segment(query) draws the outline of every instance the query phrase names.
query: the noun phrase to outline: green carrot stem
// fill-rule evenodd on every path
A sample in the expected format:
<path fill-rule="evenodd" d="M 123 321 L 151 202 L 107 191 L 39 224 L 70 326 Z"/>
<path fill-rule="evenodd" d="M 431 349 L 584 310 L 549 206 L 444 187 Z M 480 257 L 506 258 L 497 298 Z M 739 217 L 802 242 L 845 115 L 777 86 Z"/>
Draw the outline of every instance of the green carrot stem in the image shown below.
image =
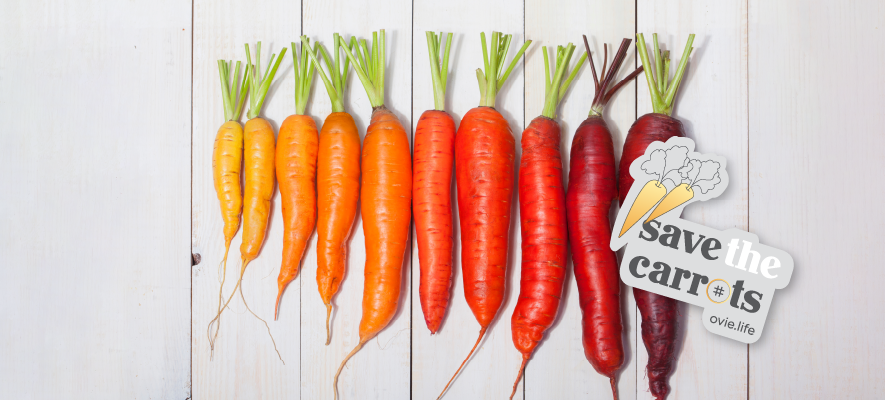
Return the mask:
<path fill-rule="evenodd" d="M 662 81 L 659 85 L 650 69 L 658 69 L 657 64 L 652 65 L 648 57 L 648 54 L 643 34 L 637 33 L 637 46 L 642 64 L 645 69 L 645 74 L 648 85 L 654 112 L 670 116 L 673 110 L 673 102 L 687 66 L 688 59 L 692 49 L 692 45 L 695 35 L 690 34 L 678 66 L 672 81 L 669 80 L 669 60 L 663 61 L 659 71 L 660 73 L 658 80 Z M 661 53 L 658 58 L 662 60 L 665 56 Z M 656 51 L 660 51 L 659 50 L 655 41 Z"/>
<path fill-rule="evenodd" d="M 556 53 L 556 60 L 554 66 L 553 76 L 551 78 L 546 46 L 542 47 L 542 51 L 544 56 L 545 70 L 545 101 L 542 115 L 552 119 L 556 117 L 556 109 L 577 71 L 583 63 L 584 59 L 582 56 L 573 69 L 571 74 L 564 83 L 561 83 L 569 64 L 575 48 L 575 44 L 569 43 L 566 47 L 561 46 L 557 46 Z"/>
<path fill-rule="evenodd" d="M 329 71 L 328 75 L 319 62 L 317 55 L 309 51 L 308 55 L 312 64 L 316 69 L 323 82 L 330 99 L 332 112 L 344 112 L 344 107 L 343 102 L 344 88 L 349 67 L 349 60 L 345 57 L 342 71 L 340 64 L 340 50 L 341 44 L 338 33 L 333 33 L 333 50 L 335 54 L 334 60 L 324 47 L 318 43 L 316 45 L 316 53 L 322 56 Z M 309 40 L 306 35 L 301 37 L 302 42 L 306 42 Z"/>
<path fill-rule="evenodd" d="M 447 74 L 448 58 L 453 34 L 449 33 L 445 42 L 445 51 L 441 61 L 439 57 L 440 43 L 443 36 L 442 32 L 437 36 L 433 31 L 427 31 L 426 34 L 428 45 L 428 52 L 430 59 L 431 76 L 433 84 L 434 104 L 436 110 L 444 111 L 445 107 L 445 94 Z"/>
<path fill-rule="evenodd" d="M 249 81 L 250 99 L 250 108 L 246 115 L 248 119 L 256 118 L 259 114 L 267 93 L 277 70 L 287 49 L 283 47 L 278 58 L 273 54 L 262 78 L 257 74 L 260 69 L 260 63 L 261 43 L 259 40 L 256 47 L 256 61 L 253 66 L 251 59 L 251 54 L 248 43 L 245 45 L 247 58 L 247 68 L 251 68 L 251 73 L 247 74 Z"/>
<path fill-rule="evenodd" d="M 365 40 L 357 41 L 356 38 L 351 38 L 351 47 L 355 50 L 358 57 L 356 57 L 348 46 L 343 37 L 339 37 L 339 41 L 344 49 L 346 57 L 348 58 L 366 91 L 373 109 L 384 105 L 384 82 L 386 49 L 385 32 L 383 29 L 378 32 L 373 32 L 373 43 L 370 51 Z"/>
<path fill-rule="evenodd" d="M 240 80 L 240 74 L 241 62 L 237 61 L 235 70 L 233 74 L 233 80 L 231 79 L 230 70 L 231 65 L 233 65 L 233 60 L 226 64 L 224 60 L 218 60 L 219 76 L 221 84 L 225 121 L 238 121 L 245 98 L 248 85 L 249 66 L 247 65 L 242 82 Z"/>
<path fill-rule="evenodd" d="M 294 72 L 295 78 L 295 99 L 296 115 L 304 115 L 309 98 L 314 70 L 314 65 L 308 61 L 309 58 L 308 54 L 313 52 L 308 39 L 305 36 L 302 41 L 300 61 L 299 59 L 295 43 L 291 42 Z"/>
<path fill-rule="evenodd" d="M 477 69 L 477 77 L 480 88 L 481 99 L 480 100 L 480 106 L 494 107 L 497 93 L 500 88 L 506 81 L 515 66 L 517 61 L 525 52 L 532 41 L 526 41 L 514 57 L 506 70 L 502 73 L 504 63 L 512 37 L 512 35 L 503 35 L 499 32 L 493 31 L 491 37 L 488 48 L 486 44 L 485 34 L 481 32 L 481 39 L 483 51 L 484 67 L 484 71 Z"/>

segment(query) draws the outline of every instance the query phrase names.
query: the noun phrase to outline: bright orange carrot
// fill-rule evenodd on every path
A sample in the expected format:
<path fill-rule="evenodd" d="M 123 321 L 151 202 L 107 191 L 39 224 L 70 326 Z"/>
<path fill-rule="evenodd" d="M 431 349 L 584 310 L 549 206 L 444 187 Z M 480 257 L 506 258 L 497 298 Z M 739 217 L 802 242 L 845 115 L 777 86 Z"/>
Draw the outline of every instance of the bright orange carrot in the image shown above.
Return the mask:
<path fill-rule="evenodd" d="M 283 48 L 274 64 L 275 54 L 271 58 L 272 69 L 266 72 L 264 78 L 260 79 L 256 71 L 260 70 L 260 59 L 261 43 L 258 41 L 256 63 L 252 65 L 248 43 L 246 46 L 247 58 L 251 71 L 248 77 L 250 81 L 250 108 L 247 114 L 248 120 L 245 126 L 244 142 L 245 180 L 242 243 L 240 249 L 242 264 L 239 277 L 231 295 L 209 324 L 209 328 L 217 321 L 223 311 L 228 305 L 238 288 L 245 306 L 253 315 L 265 324 L 270 335 L 269 325 L 247 306 L 240 283 L 248 263 L 255 259 L 264 241 L 270 209 L 270 202 L 274 189 L 274 162 L 275 142 L 273 128 L 269 122 L 259 117 L 261 107 L 277 69 L 287 49 Z M 213 349 L 217 330 L 214 336 L 209 337 L 210 349 Z"/>
<path fill-rule="evenodd" d="M 440 61 L 440 41 L 443 37 L 427 31 L 427 37 L 434 93 L 435 110 L 424 111 L 417 124 L 414 142 L 414 161 L 413 188 L 415 223 L 420 267 L 420 283 L 419 288 L 420 300 L 426 324 L 432 335 L 436 333 L 442 322 L 448 304 L 452 277 L 453 226 L 451 200 L 451 186 L 454 149 L 455 126 L 452 118 L 445 110 L 445 91 L 448 68 L 448 59 L 452 38 L 451 32 L 445 42 L 445 51 Z"/>
<path fill-rule="evenodd" d="M 497 92 L 532 41 L 527 41 L 516 54 L 506 70 L 501 74 L 512 36 L 492 31 L 490 50 L 486 45 L 485 33 L 481 33 L 485 72 L 481 68 L 476 70 L 480 91 L 480 106 L 469 110 L 462 119 L 455 138 L 456 180 L 458 205 L 461 234 L 461 259 L 465 298 L 480 326 L 477 341 L 439 396 L 441 398 L 479 345 L 503 302 L 507 261 L 511 206 L 514 178 L 515 140 L 507 120 L 494 108 Z"/>
<path fill-rule="evenodd" d="M 334 64 L 332 58 L 322 45 L 317 44 L 319 53 L 323 56 L 330 76 L 322 69 L 317 58 L 313 53 L 309 53 L 312 64 L 316 67 L 330 97 L 333 112 L 326 118 L 320 133 L 317 178 L 319 221 L 317 227 L 318 241 L 317 246 L 318 258 L 317 279 L 318 289 L 327 311 L 326 327 L 327 333 L 326 345 L 330 344 L 330 330 L 331 302 L 345 276 L 347 241 L 350 236 L 356 215 L 359 198 L 360 176 L 360 137 L 354 121 L 350 114 L 344 112 L 343 93 L 350 61 L 343 59 L 343 72 L 340 63 L 340 45 L 339 36 L 336 32 L 333 36 Z M 306 36 L 302 36 L 303 43 L 308 40 Z"/>
<path fill-rule="evenodd" d="M 274 310 L 277 319 L 281 297 L 286 287 L 297 275 L 304 250 L 316 224 L 316 178 L 318 143 L 318 137 L 316 125 L 312 117 L 304 115 L 309 97 L 313 75 L 313 65 L 309 63 L 307 53 L 313 52 L 308 41 L 302 43 L 302 52 L 300 62 L 293 42 L 292 50 L 295 79 L 295 99 L 296 113 L 288 117 L 282 124 L 278 135 L 275 159 L 277 179 L 281 196 L 284 234 L 282 263 L 278 280 L 278 294 Z"/>
<path fill-rule="evenodd" d="M 219 72 L 221 82 L 224 107 L 225 122 L 219 129 L 215 140 L 213 152 L 213 179 L 216 192 L 220 203 L 224 225 L 223 231 L 225 243 L 225 251 L 222 263 L 221 281 L 218 297 L 218 311 L 220 312 L 223 301 L 223 295 L 222 291 L 226 274 L 226 263 L 231 242 L 239 227 L 243 202 L 241 184 L 241 180 L 243 156 L 243 128 L 238 121 L 246 95 L 249 81 L 248 77 L 250 68 L 247 64 L 241 86 L 239 82 L 239 74 L 241 63 L 237 62 L 232 81 L 230 76 L 232 61 L 228 64 L 222 60 L 218 60 Z"/>
<path fill-rule="evenodd" d="M 363 41 L 363 52 L 358 60 L 347 46 L 342 46 L 366 90 L 373 109 L 372 118 L 365 137 L 362 156 L 361 210 L 366 248 L 365 282 L 362 306 L 363 311 L 359 329 L 359 343 L 342 362 L 334 378 L 335 394 L 337 399 L 337 380 L 346 362 L 369 340 L 374 337 L 391 322 L 397 309 L 399 300 L 405 251 L 409 241 L 409 230 L 411 219 L 411 191 L 412 177 L 410 148 L 407 134 L 397 117 L 384 106 L 385 33 L 383 29 L 378 33 L 374 33 L 371 54 Z M 361 48 L 354 37 L 351 46 L 358 53 Z"/>

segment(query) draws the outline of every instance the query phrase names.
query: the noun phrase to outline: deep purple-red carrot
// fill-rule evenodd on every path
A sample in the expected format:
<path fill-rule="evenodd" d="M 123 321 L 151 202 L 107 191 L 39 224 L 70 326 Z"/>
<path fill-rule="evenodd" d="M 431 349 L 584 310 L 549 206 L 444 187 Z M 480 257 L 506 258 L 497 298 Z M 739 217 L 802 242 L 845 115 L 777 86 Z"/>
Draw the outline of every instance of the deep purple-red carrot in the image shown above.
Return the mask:
<path fill-rule="evenodd" d="M 630 128 L 625 142 L 619 166 L 619 200 L 622 204 L 634 181 L 629 172 L 629 167 L 635 159 L 644 154 L 649 144 L 656 141 L 665 141 L 672 137 L 685 136 L 682 124 L 679 120 L 671 117 L 675 96 L 685 71 L 695 35 L 691 33 L 672 81 L 669 80 L 669 54 L 660 52 L 656 33 L 654 37 L 654 64 L 650 62 L 643 34 L 637 34 L 637 47 L 645 72 L 654 111 L 639 118 Z M 646 369 L 651 394 L 657 399 L 665 399 L 669 391 L 667 380 L 672 371 L 675 358 L 674 352 L 677 333 L 677 300 L 634 288 L 634 296 L 642 318 L 641 329 L 642 339 L 648 353 L 648 363 Z"/>
<path fill-rule="evenodd" d="M 612 203 L 617 197 L 615 159 L 611 134 L 603 116 L 604 107 L 619 88 L 633 79 L 643 70 L 641 66 L 616 85 L 609 87 L 613 82 L 625 58 L 631 39 L 623 39 L 608 71 L 603 60 L 602 76 L 597 77 L 586 36 L 583 37 L 595 84 L 595 94 L 588 117 L 578 128 L 572 143 L 570 160 L 569 179 L 566 197 L 566 209 L 569 222 L 569 236 L 582 315 L 583 346 L 586 357 L 597 372 L 609 378 L 614 396 L 617 400 L 616 372 L 623 365 L 624 357 L 620 303 L 620 282 L 616 255 L 609 245 L 611 233 L 609 216 Z M 607 49 L 604 44 L 605 57 L 607 61 Z"/>

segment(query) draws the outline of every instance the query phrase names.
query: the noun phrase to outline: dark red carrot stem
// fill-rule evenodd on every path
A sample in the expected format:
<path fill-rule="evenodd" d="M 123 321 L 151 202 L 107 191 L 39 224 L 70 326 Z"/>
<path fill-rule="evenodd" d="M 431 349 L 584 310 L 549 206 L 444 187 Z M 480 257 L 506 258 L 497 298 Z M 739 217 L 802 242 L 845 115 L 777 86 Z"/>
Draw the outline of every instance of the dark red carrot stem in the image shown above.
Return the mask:
<path fill-rule="evenodd" d="M 613 59 L 608 75 L 606 75 L 607 51 L 606 45 L 604 43 L 604 57 L 601 76 L 597 78 L 595 67 L 586 35 L 582 35 L 587 55 L 593 74 L 595 86 L 595 95 L 591 105 L 590 115 L 601 115 L 602 110 L 611 98 L 622 86 L 636 77 L 643 69 L 642 65 L 618 83 L 609 89 L 606 88 L 613 82 L 626 56 L 631 40 L 627 38 L 623 39 L 618 51 Z"/>

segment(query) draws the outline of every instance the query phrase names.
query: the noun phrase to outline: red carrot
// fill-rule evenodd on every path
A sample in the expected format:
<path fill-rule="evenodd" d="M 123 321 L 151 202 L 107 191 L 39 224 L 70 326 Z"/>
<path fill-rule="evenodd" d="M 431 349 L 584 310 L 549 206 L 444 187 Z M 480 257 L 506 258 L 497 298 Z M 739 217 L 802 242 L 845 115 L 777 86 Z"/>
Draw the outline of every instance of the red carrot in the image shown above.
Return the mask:
<path fill-rule="evenodd" d="M 615 374 L 624 363 L 624 350 L 622 340 L 622 325 L 619 294 L 620 282 L 616 255 L 610 248 L 611 226 L 609 216 L 611 205 L 617 196 L 615 161 L 611 134 L 603 117 L 603 110 L 608 101 L 620 87 L 631 80 L 643 70 L 641 66 L 619 83 L 609 88 L 624 61 L 631 39 L 624 39 L 607 73 L 604 60 L 601 78 L 597 76 L 586 36 L 583 37 L 595 84 L 595 94 L 588 118 L 578 128 L 572 143 L 570 160 L 569 179 L 566 197 L 569 223 L 569 234 L 575 275 L 582 313 L 583 346 L 586 357 L 597 372 L 609 378 L 614 398 L 618 398 Z M 603 44 L 605 51 L 607 61 L 607 48 Z"/>
<path fill-rule="evenodd" d="M 503 302 L 514 174 L 515 141 L 508 123 L 494 107 L 498 90 L 509 76 L 514 66 L 532 41 L 527 41 L 513 59 L 503 75 L 500 75 L 512 36 L 493 31 L 491 39 L 491 53 L 487 49 L 485 35 L 481 33 L 485 67 L 476 71 L 481 94 L 480 106 L 472 109 L 464 115 L 455 138 L 456 179 L 462 251 L 461 258 L 465 296 L 468 304 L 481 327 L 476 343 L 441 393 L 441 397 L 474 352 Z"/>
<path fill-rule="evenodd" d="M 424 112 L 418 121 L 414 141 L 413 203 L 420 268 L 420 300 L 426 324 L 432 335 L 436 333 L 442 322 L 448 304 L 452 277 L 453 240 L 452 233 L 451 185 L 454 149 L 455 128 L 453 119 L 445 110 L 445 91 L 448 68 L 448 58 L 453 34 L 449 33 L 445 43 L 445 51 L 440 60 L 440 43 L 443 34 L 438 37 L 428 30 L 427 35 L 435 108 Z"/>
<path fill-rule="evenodd" d="M 685 71 L 695 35 L 690 34 L 686 46 L 672 82 L 669 82 L 669 59 L 667 53 L 661 53 L 658 46 L 657 35 L 653 35 L 655 64 L 653 66 L 649 60 L 643 35 L 637 33 L 637 47 L 645 72 L 654 111 L 639 118 L 631 127 L 625 140 L 622 156 L 619 165 L 619 199 L 622 204 L 634 181 L 629 172 L 629 167 L 635 159 L 644 154 L 649 144 L 656 141 L 665 141 L 674 136 L 685 136 L 682 123 L 678 120 L 671 117 L 675 96 Z M 642 318 L 641 329 L 642 338 L 648 353 L 647 373 L 651 394 L 657 399 L 665 399 L 669 391 L 667 381 L 672 369 L 675 358 L 674 350 L 677 333 L 677 300 L 634 288 L 634 296 Z"/>
<path fill-rule="evenodd" d="M 511 319 L 513 343 L 523 358 L 510 398 L 514 395 L 528 360 L 547 329 L 552 325 L 561 301 L 567 261 L 567 232 L 565 191 L 563 187 L 562 164 L 560 149 L 560 126 L 554 119 L 557 106 L 585 60 L 582 56 L 566 80 L 562 81 L 575 48 L 571 42 L 566 47 L 558 46 L 552 79 L 546 46 L 542 48 L 545 66 L 545 101 L 542 115 L 533 120 L 520 137 L 523 153 L 520 165 L 518 186 L 522 244 L 522 255 L 520 289 L 519 297 Z"/>

